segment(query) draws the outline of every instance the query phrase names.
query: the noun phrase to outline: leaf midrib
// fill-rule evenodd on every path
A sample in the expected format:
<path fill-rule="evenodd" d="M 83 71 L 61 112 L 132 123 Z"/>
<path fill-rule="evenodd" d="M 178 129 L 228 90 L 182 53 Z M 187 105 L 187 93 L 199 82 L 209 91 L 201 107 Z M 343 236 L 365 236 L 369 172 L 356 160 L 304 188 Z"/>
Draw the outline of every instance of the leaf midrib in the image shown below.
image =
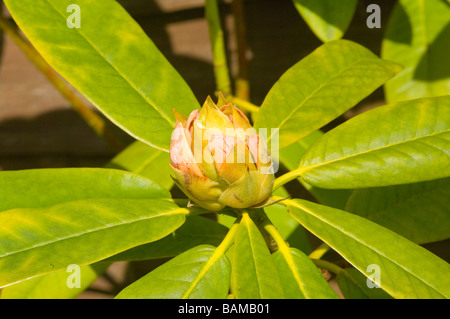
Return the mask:
<path fill-rule="evenodd" d="M 286 122 L 290 120 L 293 114 L 294 114 L 319 91 L 326 86 L 332 81 L 337 78 L 344 72 L 354 67 L 362 62 L 368 61 L 372 61 L 374 59 L 366 58 L 362 58 L 352 63 L 348 66 L 339 71 L 338 73 L 329 78 L 311 93 L 298 105 L 289 113 L 287 117 L 284 118 L 278 126 L 279 130 L 280 129 L 286 124 Z M 268 137 L 267 142 L 269 142 L 270 141 L 272 137 L 275 133 L 273 133 Z"/>
<path fill-rule="evenodd" d="M 180 299 L 188 299 L 191 294 L 197 286 L 201 279 L 203 279 L 206 275 L 210 269 L 215 263 L 219 262 L 223 255 L 221 251 L 220 251 L 216 248 L 213 252 L 209 259 L 203 263 L 201 270 L 192 282 L 191 281 L 188 288 L 185 292 Z"/>
<path fill-rule="evenodd" d="M 301 279 L 296 269 L 296 265 L 292 255 L 294 253 L 286 246 L 283 246 L 279 247 L 279 250 L 284 257 L 285 260 L 295 280 L 300 291 L 305 299 L 310 299 L 307 294 L 305 290 L 305 288 Z"/>
<path fill-rule="evenodd" d="M 248 215 L 244 215 L 244 216 L 241 221 L 245 223 L 245 227 L 248 235 L 250 247 L 252 254 L 252 258 L 251 259 L 255 268 L 255 272 L 257 280 L 256 281 L 260 298 L 263 298 L 263 294 L 261 289 L 260 280 L 260 276 L 258 275 L 259 271 L 258 270 L 259 268 L 255 259 L 255 251 L 254 244 L 252 239 L 250 227 L 252 222 L 249 216 Z"/>
<path fill-rule="evenodd" d="M 413 142 L 425 138 L 429 138 L 441 134 L 450 132 L 449 128 L 444 130 L 437 131 L 425 136 L 421 136 L 406 140 L 396 143 L 389 144 L 376 148 L 352 154 L 334 159 L 311 165 L 305 166 L 300 166 L 299 168 L 302 174 L 307 171 L 318 167 L 332 163 L 346 160 L 350 158 L 359 156 L 367 154 L 373 152 L 377 152 L 384 149 L 397 146 L 403 144 Z"/>
<path fill-rule="evenodd" d="M 156 107 L 154 102 L 150 98 L 146 96 L 131 82 L 124 75 L 110 60 L 106 58 L 98 48 L 79 30 L 82 28 L 74 28 L 81 37 L 102 57 L 104 61 L 105 61 L 129 84 L 132 89 L 138 93 L 140 97 L 155 110 L 163 118 L 173 127 L 173 123 L 171 119 L 163 112 Z M 49 0 L 45 0 L 54 10 L 56 12 L 64 19 L 66 18 Z"/>
<path fill-rule="evenodd" d="M 150 156 L 147 160 L 136 169 L 135 168 L 134 173 L 138 174 L 145 170 L 153 161 L 163 153 L 164 152 L 158 149 L 155 149 L 155 153 Z"/>
<path fill-rule="evenodd" d="M 105 225 L 105 227 L 101 227 L 94 229 L 86 230 L 88 231 L 73 234 L 63 237 L 57 238 L 56 240 L 50 241 L 41 242 L 35 245 L 28 247 L 15 251 L 1 255 L 0 254 L 0 259 L 16 254 L 20 254 L 29 250 L 42 247 L 48 245 L 59 243 L 65 240 L 69 240 L 78 237 L 91 234 L 100 231 L 109 230 L 116 227 L 124 226 L 158 217 L 177 215 L 186 215 L 190 212 L 185 208 L 176 208 L 178 209 L 168 211 L 168 212 L 158 214 L 145 217 L 141 217 L 138 219 L 125 222 L 117 224 L 109 225 Z"/>
<path fill-rule="evenodd" d="M 296 207 L 304 211 L 325 223 L 331 227 L 351 238 L 360 244 L 369 249 L 375 253 L 381 256 L 403 270 L 410 275 L 426 285 L 428 287 L 432 289 L 440 295 L 446 297 L 445 295 L 444 295 L 432 285 L 428 283 L 421 278 L 417 276 L 412 272 L 408 269 L 394 260 L 389 258 L 383 253 L 379 251 L 376 248 L 369 245 L 360 240 L 359 238 L 348 232 L 336 226 L 331 223 L 326 219 L 320 216 L 309 210 L 297 202 L 295 202 L 292 200 L 287 200 L 291 205 Z M 326 243 L 332 247 L 335 246 L 330 243 Z M 357 269 L 356 265 L 354 265 Z"/>

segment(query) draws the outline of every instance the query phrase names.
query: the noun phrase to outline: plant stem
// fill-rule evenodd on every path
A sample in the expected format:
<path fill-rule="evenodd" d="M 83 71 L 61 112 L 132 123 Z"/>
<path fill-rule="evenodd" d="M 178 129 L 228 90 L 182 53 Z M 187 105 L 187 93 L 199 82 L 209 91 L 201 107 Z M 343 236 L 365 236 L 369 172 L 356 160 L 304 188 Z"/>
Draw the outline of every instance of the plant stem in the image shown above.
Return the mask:
<path fill-rule="evenodd" d="M 322 243 L 319 247 L 314 250 L 309 256 L 309 258 L 314 259 L 318 259 L 322 258 L 324 254 L 330 250 L 330 248 L 326 243 Z"/>
<path fill-rule="evenodd" d="M 274 191 L 285 184 L 299 177 L 300 177 L 304 170 L 303 168 L 299 168 L 295 170 L 293 170 L 275 179 L 274 183 L 273 190 Z"/>
<path fill-rule="evenodd" d="M 226 98 L 232 103 L 235 104 L 237 104 L 239 108 L 240 108 L 251 113 L 255 113 L 259 111 L 259 107 L 246 100 L 234 96 L 230 96 Z"/>
<path fill-rule="evenodd" d="M 244 100 L 249 100 L 250 94 L 249 92 L 250 88 L 248 80 L 248 63 L 246 54 L 247 52 L 246 38 L 245 34 L 246 34 L 244 6 L 243 0 L 233 0 L 231 5 L 234 21 L 234 33 L 236 41 L 236 46 L 238 58 L 238 72 L 236 81 L 235 86 L 235 95 L 240 98 Z"/>
<path fill-rule="evenodd" d="M 64 81 L 41 56 L 31 44 L 17 32 L 17 28 L 7 19 L 1 16 L 0 17 L 0 27 L 23 52 L 28 58 L 46 77 L 60 93 L 64 96 L 71 106 L 84 120 L 94 131 L 97 135 L 103 139 L 116 151 L 121 151 L 125 146 L 121 140 L 107 127 L 105 121 L 86 105 L 82 100 L 78 98 L 72 90 L 68 87 Z"/>
<path fill-rule="evenodd" d="M 324 269 L 325 269 L 335 274 L 338 274 L 344 271 L 344 269 L 340 267 L 333 263 L 320 259 L 311 259 L 314 264 L 318 267 Z"/>
<path fill-rule="evenodd" d="M 243 209 L 242 214 L 248 214 L 259 230 L 265 241 L 271 253 L 272 253 L 278 250 L 278 247 L 275 240 L 274 239 L 267 231 L 264 227 L 265 224 L 270 223 L 267 216 L 262 208 L 257 208 L 259 209 L 252 209 L 244 210 Z"/>
<path fill-rule="evenodd" d="M 263 211 L 262 213 L 262 226 L 274 240 L 280 250 L 286 258 L 290 258 L 289 246 L 285 241 L 275 226 L 271 222 L 267 216 Z M 326 243 L 322 243 L 317 249 L 308 256 L 317 267 L 325 269 L 336 274 L 337 274 L 345 270 L 330 262 L 324 260 L 318 259 L 322 257 L 330 248 Z"/>
<path fill-rule="evenodd" d="M 231 83 L 227 61 L 224 38 L 224 34 L 221 26 L 220 17 L 217 0 L 205 0 L 205 14 L 208 24 L 211 45 L 212 51 L 217 90 L 222 92 L 225 96 L 232 94 Z"/>
<path fill-rule="evenodd" d="M 274 226 L 265 213 L 264 211 L 263 213 L 264 215 L 263 222 L 262 226 L 273 239 L 277 245 L 279 250 L 283 251 L 285 253 L 289 248 L 282 236 L 279 232 L 277 228 Z"/>

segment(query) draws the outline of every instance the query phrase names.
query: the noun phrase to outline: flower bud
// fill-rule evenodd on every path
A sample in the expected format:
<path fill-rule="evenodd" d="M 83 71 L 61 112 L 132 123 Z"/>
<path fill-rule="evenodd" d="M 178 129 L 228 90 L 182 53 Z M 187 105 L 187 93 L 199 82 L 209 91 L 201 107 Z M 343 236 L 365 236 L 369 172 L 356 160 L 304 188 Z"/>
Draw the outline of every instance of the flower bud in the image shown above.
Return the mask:
<path fill-rule="evenodd" d="M 173 178 L 182 191 L 197 205 L 209 210 L 217 211 L 227 206 L 235 208 L 246 208 L 260 205 L 268 199 L 272 190 L 274 178 L 271 158 L 265 141 L 251 125 L 245 114 L 234 106 L 227 103 L 221 95 L 219 101 L 220 108 L 208 97 L 201 110 L 194 110 L 187 118 L 174 110 L 177 121 L 171 138 L 170 151 L 171 167 L 173 171 Z"/>

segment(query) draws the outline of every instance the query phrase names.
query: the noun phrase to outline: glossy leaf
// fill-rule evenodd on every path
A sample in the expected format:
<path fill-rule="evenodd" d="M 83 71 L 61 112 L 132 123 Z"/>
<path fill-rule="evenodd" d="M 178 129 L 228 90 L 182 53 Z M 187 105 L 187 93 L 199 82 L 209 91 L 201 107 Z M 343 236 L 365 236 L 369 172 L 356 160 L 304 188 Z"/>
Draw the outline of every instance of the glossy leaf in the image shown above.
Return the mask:
<path fill-rule="evenodd" d="M 392 230 L 416 243 L 422 244 L 446 239 L 450 237 L 450 178 L 418 183 L 385 187 L 355 190 L 348 202 L 345 210 L 352 213 L 362 216 Z"/>
<path fill-rule="evenodd" d="M 8 0 L 5 3 L 14 19 L 26 36 L 47 62 L 113 122 L 134 137 L 159 149 L 168 150 L 174 123 L 173 107 L 185 115 L 199 106 L 198 102 L 188 86 L 178 73 L 170 64 L 141 28 L 117 2 L 112 0 L 95 1 L 79 0 L 75 3 L 80 7 L 81 27 L 68 28 L 68 22 L 74 18 L 68 7 L 73 4 L 73 0 L 43 0 L 38 2 L 31 0 L 16 1 Z"/>
<path fill-rule="evenodd" d="M 115 298 L 122 299 L 137 299 L 141 298 L 162 299 L 223 299 L 227 298 L 229 289 L 231 268 L 230 263 L 227 257 L 223 255 L 214 257 L 215 247 L 208 245 L 202 245 L 193 248 L 181 254 L 162 265 L 127 287 L 118 294 Z"/>
<path fill-rule="evenodd" d="M 173 179 L 169 177 L 172 171 L 169 165 L 170 162 L 169 153 L 154 148 L 140 141 L 135 141 L 112 159 L 105 167 L 126 170 L 148 178 L 164 188 L 169 190 L 174 184 Z"/>
<path fill-rule="evenodd" d="M 357 0 L 343 0 L 339 1 L 331 0 L 293 0 L 295 6 L 307 24 L 317 37 L 323 42 L 340 39 L 344 34 L 350 24 L 357 6 Z"/>
<path fill-rule="evenodd" d="M 425 97 L 437 96 L 450 94 L 450 63 L 448 57 L 448 49 L 450 45 L 450 5 L 441 0 L 400 0 L 396 4 L 391 14 L 382 44 L 381 57 L 396 62 L 404 66 L 403 71 L 385 84 L 385 95 L 388 102 Z"/>
<path fill-rule="evenodd" d="M 336 278 L 339 288 L 343 295 L 345 299 L 391 299 L 393 298 L 383 290 L 374 286 L 370 289 L 367 283 L 368 278 L 356 269 L 350 268 L 346 268 L 341 272 L 337 274 Z"/>
<path fill-rule="evenodd" d="M 309 148 L 303 156 L 299 165 L 302 176 L 305 180 L 313 185 L 324 188 L 359 188 L 385 186 L 426 181 L 450 176 L 450 96 L 427 98 L 400 102 L 377 108 L 359 115 L 328 132 Z"/>
<path fill-rule="evenodd" d="M 98 168 L 62 168 L 58 169 L 37 169 L 14 171 L 0 171 L 0 211 L 16 208 L 22 208 L 43 207 L 76 200 L 98 198 L 162 198 L 170 199 L 170 193 L 151 181 L 138 175 L 118 170 Z"/>
<path fill-rule="evenodd" d="M 355 105 L 396 74 L 401 69 L 397 64 L 379 59 L 376 55 L 364 47 L 348 40 L 336 40 L 323 45 L 285 72 L 270 90 L 262 104 L 255 124 L 255 128 L 279 128 L 279 149 L 286 147 L 325 125 Z M 266 139 L 271 140 L 273 133 Z"/>
<path fill-rule="evenodd" d="M 320 271 L 304 253 L 294 248 L 290 248 L 287 250 L 279 250 L 272 254 L 283 288 L 286 299 L 330 299 L 338 298 L 338 296 L 324 278 Z"/>
<path fill-rule="evenodd" d="M 76 297 L 88 288 L 110 264 L 100 262 L 92 265 L 88 265 L 80 266 L 79 279 L 80 287 L 69 287 L 67 283 L 71 280 L 70 276 L 74 273 L 69 270 L 69 272 L 65 270 L 51 273 L 33 278 L 2 288 L 0 292 L 0 297 L 3 299 L 71 299 Z"/>
<path fill-rule="evenodd" d="M 83 265 L 93 263 L 130 248 L 165 237 L 184 223 L 186 214 L 190 211 L 179 207 L 169 200 L 143 199 L 88 199 L 62 203 L 50 207 L 38 208 L 21 208 L 13 209 L 0 213 L 0 287 L 32 277 L 64 269 L 71 264 Z"/>
<path fill-rule="evenodd" d="M 172 233 L 157 241 L 136 247 L 114 256 L 107 259 L 108 261 L 141 260 L 172 257 L 197 246 L 202 244 L 206 244 L 214 246 L 218 246 L 226 235 L 229 229 L 211 219 L 200 216 L 188 216 L 184 224 Z"/>
<path fill-rule="evenodd" d="M 247 214 L 244 214 L 241 220 L 235 236 L 232 265 L 232 289 L 233 293 L 237 299 L 266 299 L 283 298 L 284 294 L 278 274 L 269 250 L 263 237 L 258 228 Z"/>
<path fill-rule="evenodd" d="M 450 298 L 450 277 L 445 274 L 450 273 L 450 265 L 427 250 L 389 230 L 366 219 L 343 211 L 303 200 L 297 199 L 287 201 L 289 212 L 306 228 L 326 243 L 354 266 L 367 276 L 373 275 L 368 266 L 375 265 L 379 267 L 380 280 L 379 285 L 394 298 Z"/>
<path fill-rule="evenodd" d="M 306 151 L 317 139 L 323 135 L 322 131 L 318 130 L 285 148 L 280 151 L 280 162 L 290 171 L 297 169 L 302 156 Z M 352 193 L 352 190 L 348 189 L 325 189 L 313 186 L 301 178 L 296 179 L 301 183 L 306 190 L 308 190 L 319 203 L 336 208 L 344 209 L 348 199 Z"/>

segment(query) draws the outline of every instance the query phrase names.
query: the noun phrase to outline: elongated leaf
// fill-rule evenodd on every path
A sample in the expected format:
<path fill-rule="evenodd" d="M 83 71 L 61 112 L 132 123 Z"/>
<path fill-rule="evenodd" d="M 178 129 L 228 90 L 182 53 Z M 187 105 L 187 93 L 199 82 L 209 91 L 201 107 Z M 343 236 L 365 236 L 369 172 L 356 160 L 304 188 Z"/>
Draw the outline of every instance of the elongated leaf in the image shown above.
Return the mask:
<path fill-rule="evenodd" d="M 157 241 L 136 247 L 114 256 L 107 259 L 109 261 L 138 260 L 154 259 L 159 258 L 172 257 L 197 246 L 204 244 L 215 246 L 219 245 L 229 230 L 228 228 L 210 219 L 200 216 L 188 216 L 184 224 L 172 233 L 165 237 Z"/>
<path fill-rule="evenodd" d="M 175 107 L 184 114 L 199 106 L 189 87 L 161 53 L 140 27 L 116 1 L 110 0 L 97 1 L 83 0 L 75 1 L 79 8 L 80 27 L 69 28 L 68 24 L 76 18 L 77 11 L 68 11 L 70 5 L 75 3 L 71 0 L 44 0 L 37 2 L 33 0 L 20 1 L 8 0 L 5 3 L 14 19 L 31 42 L 48 63 L 89 100 L 113 122 L 134 137 L 162 150 L 168 150 L 175 119 L 172 111 Z"/>
<path fill-rule="evenodd" d="M 450 176 L 450 96 L 427 98 L 400 102 L 377 108 L 354 117 L 345 123 L 328 132 L 313 145 L 308 150 L 301 159 L 300 166 L 303 178 L 308 182 L 316 186 L 326 188 L 359 188 L 394 185 L 431 180 Z"/>
<path fill-rule="evenodd" d="M 318 269 L 306 255 L 297 249 L 293 248 L 286 250 L 278 250 L 272 255 L 284 290 L 285 297 L 289 299 L 323 299 L 338 298 L 338 296 L 324 278 Z"/>
<path fill-rule="evenodd" d="M 427 250 L 387 229 L 361 217 L 336 209 L 302 200 L 288 200 L 288 211 L 305 227 L 335 250 L 354 266 L 367 276 L 372 275 L 369 266 L 378 265 L 380 278 L 379 285 L 394 298 L 450 298 L 450 265 Z"/>
<path fill-rule="evenodd" d="M 319 203 L 336 208 L 344 209 L 348 199 L 352 193 L 352 190 L 346 189 L 325 189 L 313 186 L 301 178 L 296 179 L 303 185 L 303 187 L 311 193 Z M 289 170 L 294 170 L 298 167 L 301 157 L 306 151 L 317 139 L 323 135 L 322 131 L 317 130 L 307 136 L 283 149 L 280 152 L 280 162 Z"/>
<path fill-rule="evenodd" d="M 173 185 L 173 179 L 170 177 L 171 169 L 169 165 L 170 162 L 169 153 L 159 150 L 139 141 L 136 141 L 131 144 L 125 149 L 111 160 L 105 167 L 126 170 L 149 178 L 166 189 L 170 189 Z"/>
<path fill-rule="evenodd" d="M 348 202 L 345 210 L 364 217 L 390 229 L 414 242 L 421 244 L 442 240 L 450 238 L 450 178 L 426 182 L 385 187 L 355 190 Z"/>
<path fill-rule="evenodd" d="M 368 278 L 356 269 L 350 268 L 346 268 L 345 270 L 337 274 L 336 278 L 339 288 L 343 295 L 345 299 L 393 299 L 385 291 L 375 286 L 373 288 L 369 288 L 367 284 Z"/>
<path fill-rule="evenodd" d="M 269 250 L 261 233 L 248 215 L 244 214 L 239 225 L 235 238 L 232 265 L 232 282 L 233 292 L 236 298 L 241 299 L 250 299 L 283 298 L 284 294 L 279 277 Z"/>
<path fill-rule="evenodd" d="M 144 298 L 175 299 L 181 298 L 202 299 L 224 299 L 228 296 L 231 269 L 229 259 L 224 255 L 214 257 L 215 247 L 208 245 L 202 245 L 193 248 L 177 256 L 124 289 L 115 297 L 119 299 L 133 299 Z"/>
<path fill-rule="evenodd" d="M 403 71 L 385 84 L 385 95 L 388 102 L 425 97 L 437 96 L 450 94 L 450 63 L 448 57 L 448 52 L 450 45 L 450 5 L 441 0 L 399 0 L 393 9 L 382 44 L 381 54 L 383 58 L 396 62 L 404 66 Z"/>
<path fill-rule="evenodd" d="M 184 223 L 188 209 L 180 208 L 169 200 L 143 199 L 88 199 L 64 203 L 45 208 L 21 208 L 5 211 L 0 214 L 0 287 L 32 277 L 64 269 L 71 264 L 85 265 L 95 262 L 135 246 L 160 239 L 172 232 Z"/>
<path fill-rule="evenodd" d="M 270 90 L 262 104 L 255 124 L 255 128 L 279 128 L 279 144 L 280 150 L 297 141 L 331 121 L 355 105 L 396 74 L 401 69 L 397 64 L 380 59 L 367 49 L 360 45 L 347 40 L 336 40 L 323 45 L 285 72 Z M 268 136 L 269 142 L 272 136 Z"/>
<path fill-rule="evenodd" d="M 350 23 L 353 17 L 357 4 L 357 0 L 343 0 L 339 1 L 331 0 L 322 0 L 318 1 L 314 0 L 293 0 L 295 6 L 305 21 L 314 33 L 321 41 L 326 42 L 342 38 Z"/>
<path fill-rule="evenodd" d="M 76 297 L 89 287 L 92 283 L 110 264 L 100 262 L 95 264 L 80 266 L 79 279 L 80 287 L 69 287 L 67 283 L 71 278 L 72 272 L 62 271 L 55 272 L 33 278 L 2 288 L 0 294 L 1 299 L 70 299 Z"/>
<path fill-rule="evenodd" d="M 170 199 L 170 193 L 149 180 L 138 175 L 113 169 L 93 168 L 62 168 L 60 169 L 38 169 L 15 171 L 6 171 L 0 172 L 0 211 L 17 208 L 45 207 L 69 201 L 96 198 L 163 198 Z"/>

